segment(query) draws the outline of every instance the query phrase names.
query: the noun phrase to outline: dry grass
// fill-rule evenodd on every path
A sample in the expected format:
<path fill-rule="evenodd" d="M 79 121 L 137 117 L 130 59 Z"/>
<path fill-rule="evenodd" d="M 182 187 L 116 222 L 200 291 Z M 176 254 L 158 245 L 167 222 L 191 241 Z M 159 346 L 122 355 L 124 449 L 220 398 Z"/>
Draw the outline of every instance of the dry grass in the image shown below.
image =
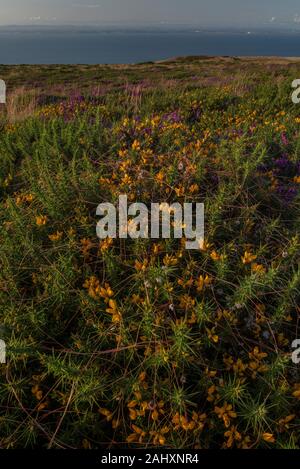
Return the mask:
<path fill-rule="evenodd" d="M 7 115 L 7 121 L 10 123 L 14 123 L 25 119 L 33 115 L 37 108 L 37 104 L 38 90 L 32 89 L 27 89 L 24 87 L 19 87 L 8 94 L 7 101 L 6 109 Z"/>

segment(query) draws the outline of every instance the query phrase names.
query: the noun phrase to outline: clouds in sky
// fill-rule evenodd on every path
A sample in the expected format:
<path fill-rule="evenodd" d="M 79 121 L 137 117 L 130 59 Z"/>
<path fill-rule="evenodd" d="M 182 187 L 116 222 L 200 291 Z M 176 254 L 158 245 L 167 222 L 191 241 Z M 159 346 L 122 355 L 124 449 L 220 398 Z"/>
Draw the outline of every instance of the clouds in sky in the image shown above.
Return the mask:
<path fill-rule="evenodd" d="M 200 26 L 251 26 L 267 24 L 291 24 L 300 23 L 299 0 L 255 0 L 203 0 L 74 0 L 0 0 L 0 24 L 56 23 L 60 24 L 69 23 L 80 23 L 84 24 L 93 23 L 100 24 L 110 22 L 119 22 L 135 24 L 150 23 L 169 23 L 196 24 Z"/>

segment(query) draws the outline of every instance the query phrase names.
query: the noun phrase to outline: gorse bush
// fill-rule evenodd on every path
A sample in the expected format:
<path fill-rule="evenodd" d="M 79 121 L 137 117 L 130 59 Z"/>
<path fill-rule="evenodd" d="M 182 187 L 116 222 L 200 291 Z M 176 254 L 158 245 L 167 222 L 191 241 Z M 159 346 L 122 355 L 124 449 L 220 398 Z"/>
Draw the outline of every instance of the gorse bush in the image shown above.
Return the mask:
<path fill-rule="evenodd" d="M 210 84 L 202 73 L 216 72 L 216 62 L 191 60 L 191 68 L 184 62 L 126 68 L 123 86 L 117 67 L 104 68 L 107 89 L 103 93 L 84 88 L 82 96 L 67 91 L 58 95 L 46 84 L 38 107 L 26 118 L 13 124 L 4 121 L 0 136 L 1 159 L 0 176 L 1 203 L 0 337 L 7 343 L 7 363 L 0 368 L 0 445 L 4 448 L 32 447 L 95 448 L 102 446 L 192 448 L 297 448 L 299 436 L 300 381 L 299 368 L 291 361 L 291 345 L 298 335 L 300 278 L 299 261 L 300 113 L 290 98 L 290 85 L 300 67 L 266 67 L 241 61 L 224 61 L 223 69 Z M 102 202 L 116 202 L 120 194 L 127 194 L 130 202 L 201 202 L 205 204 L 205 244 L 200 251 L 185 251 L 184 240 L 144 240 L 97 239 L 96 234 L 96 206 Z M 85 68 L 85 85 L 96 69 Z M 59 70 L 53 67 L 53 76 L 59 77 Z"/>

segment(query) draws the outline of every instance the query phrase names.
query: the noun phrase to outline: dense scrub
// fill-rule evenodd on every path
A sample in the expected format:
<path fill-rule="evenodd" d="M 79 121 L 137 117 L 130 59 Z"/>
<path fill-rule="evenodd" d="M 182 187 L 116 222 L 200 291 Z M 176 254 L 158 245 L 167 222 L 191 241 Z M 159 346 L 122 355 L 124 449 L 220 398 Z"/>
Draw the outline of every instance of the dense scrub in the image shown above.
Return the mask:
<path fill-rule="evenodd" d="M 291 102 L 291 81 L 299 77 L 300 66 L 266 65 L 233 60 L 220 64 L 193 60 L 189 62 L 144 65 L 126 69 L 126 84 L 119 69 L 101 67 L 105 88 L 85 87 L 81 93 L 62 88 L 36 90 L 34 110 L 21 120 L 8 123 L 3 115 L 0 139 L 0 221 L 0 336 L 7 344 L 7 365 L 0 365 L 0 443 L 2 448 L 35 447 L 96 448 L 102 446 L 165 446 L 173 448 L 293 448 L 298 447 L 300 416 L 300 368 L 291 361 L 291 345 L 298 335 L 300 272 L 299 268 L 300 108 Z M 148 204 L 152 201 L 196 201 L 205 203 L 205 243 L 201 251 L 186 251 L 181 240 L 99 240 L 96 236 L 96 206 L 101 202 L 116 202 L 119 194 L 127 194 L 130 200 Z M 59 71 L 53 67 L 53 83 L 60 79 Z M 13 77 L 13 69 L 4 72 Z M 51 68 L 46 77 L 51 82 Z"/>

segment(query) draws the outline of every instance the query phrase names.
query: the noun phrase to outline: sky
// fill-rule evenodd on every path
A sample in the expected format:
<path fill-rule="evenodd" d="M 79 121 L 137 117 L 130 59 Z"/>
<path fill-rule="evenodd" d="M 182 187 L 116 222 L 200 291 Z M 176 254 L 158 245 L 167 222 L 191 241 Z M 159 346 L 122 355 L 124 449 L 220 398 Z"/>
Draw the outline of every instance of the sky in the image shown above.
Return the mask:
<path fill-rule="evenodd" d="M 300 27 L 300 0 L 165 0 L 0 0 L 0 25 L 37 24 L 96 24 L 119 23 L 136 25 L 151 24 L 180 24 L 216 27 L 224 26 L 228 27 L 261 26 L 265 25 L 295 27 L 298 23 Z"/>

